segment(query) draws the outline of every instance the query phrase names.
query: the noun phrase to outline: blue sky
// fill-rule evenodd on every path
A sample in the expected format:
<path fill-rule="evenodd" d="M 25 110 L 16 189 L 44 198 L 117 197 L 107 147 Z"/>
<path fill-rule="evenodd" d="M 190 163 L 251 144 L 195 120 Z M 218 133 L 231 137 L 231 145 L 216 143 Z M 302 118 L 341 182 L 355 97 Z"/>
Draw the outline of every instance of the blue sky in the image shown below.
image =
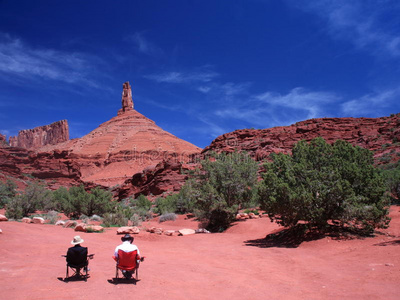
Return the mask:
<path fill-rule="evenodd" d="M 243 128 L 266 128 L 291 124 L 305 119 L 321 117 L 378 117 L 400 112 L 400 2 L 396 0 L 345 0 L 242 0 L 136 0 L 91 1 L 1 0 L 0 5 L 0 132 L 8 136 L 15 135 L 22 129 L 27 129 L 65 119 L 69 121 L 71 138 L 81 137 L 116 115 L 121 103 L 122 83 L 130 80 L 136 109 L 166 130 L 200 147 L 204 147 L 221 134 Z"/>

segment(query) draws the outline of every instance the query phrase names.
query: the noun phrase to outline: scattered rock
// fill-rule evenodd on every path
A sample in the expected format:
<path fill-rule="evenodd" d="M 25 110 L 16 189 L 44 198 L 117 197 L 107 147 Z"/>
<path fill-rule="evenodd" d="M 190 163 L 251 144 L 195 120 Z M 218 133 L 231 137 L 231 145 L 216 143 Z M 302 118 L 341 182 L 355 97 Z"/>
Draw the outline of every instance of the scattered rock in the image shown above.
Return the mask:
<path fill-rule="evenodd" d="M 204 228 L 198 228 L 200 229 L 196 229 L 195 232 L 196 233 L 211 233 L 209 231 Z"/>
<path fill-rule="evenodd" d="M 23 217 L 21 221 L 24 223 L 31 223 L 32 221 L 30 218 L 26 217 L 24 217 L 24 219 Z"/>
<path fill-rule="evenodd" d="M 394 266 L 394 264 L 390 263 L 386 263 L 385 266 L 395 267 Z"/>
<path fill-rule="evenodd" d="M 178 234 L 182 236 L 194 234 L 196 233 L 195 230 L 191 229 L 182 229 L 178 231 L 180 233 Z"/>
<path fill-rule="evenodd" d="M 118 234 L 139 234 L 140 230 L 138 227 L 134 226 L 124 226 L 126 227 L 122 227 L 118 228 L 117 233 Z"/>
<path fill-rule="evenodd" d="M 44 218 L 40 217 L 33 217 L 32 219 L 32 223 L 37 224 L 44 224 L 45 222 Z"/>
<path fill-rule="evenodd" d="M 163 233 L 163 229 L 162 228 L 152 227 L 147 230 L 147 231 L 151 233 L 155 233 L 161 235 Z"/>
<path fill-rule="evenodd" d="M 175 232 L 174 230 L 167 230 L 163 233 L 168 236 L 173 236 Z"/>
<path fill-rule="evenodd" d="M 59 220 L 55 223 L 55 225 L 60 226 L 65 226 L 65 221 Z"/>
<path fill-rule="evenodd" d="M 2 234 L 2 230 L 0 228 L 0 234 Z"/>
<path fill-rule="evenodd" d="M 87 225 L 85 228 L 87 233 L 88 232 L 103 232 L 104 230 L 104 228 L 102 226 L 98 225 Z"/>
<path fill-rule="evenodd" d="M 67 222 L 66 220 L 66 224 L 65 222 L 64 228 L 76 228 L 74 227 L 78 224 L 76 223 L 78 222 L 69 220 Z"/>
<path fill-rule="evenodd" d="M 88 231 L 86 229 L 86 224 L 82 223 L 79 223 L 79 224 L 75 226 L 74 230 L 77 231 L 84 232 Z"/>
<path fill-rule="evenodd" d="M 0 215 L 0 221 L 8 221 L 8 218 L 5 216 L 1 214 Z"/>

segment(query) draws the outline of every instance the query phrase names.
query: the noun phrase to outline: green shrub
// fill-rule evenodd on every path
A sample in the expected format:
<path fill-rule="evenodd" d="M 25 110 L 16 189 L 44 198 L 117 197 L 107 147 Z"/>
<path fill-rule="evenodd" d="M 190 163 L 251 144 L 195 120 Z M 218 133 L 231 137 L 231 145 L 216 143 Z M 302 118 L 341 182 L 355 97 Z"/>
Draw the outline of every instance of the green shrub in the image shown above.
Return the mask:
<path fill-rule="evenodd" d="M 150 211 L 152 207 L 152 202 L 145 197 L 145 196 L 141 194 L 137 199 L 131 201 L 131 202 L 136 208 L 141 209 L 148 211 Z"/>
<path fill-rule="evenodd" d="M 16 190 L 17 186 L 16 185 L 13 181 L 9 180 L 8 179 L 5 183 L 1 182 L 0 183 L 0 208 L 1 208 L 5 207 L 10 200 L 16 196 Z"/>
<path fill-rule="evenodd" d="M 114 213 L 108 213 L 104 214 L 103 220 L 103 224 L 105 227 L 120 226 L 126 226 L 128 222 L 128 219 L 123 211 L 120 210 Z"/>
<path fill-rule="evenodd" d="M 30 182 L 23 193 L 13 198 L 9 202 L 6 207 L 6 214 L 8 218 L 17 219 L 27 216 L 31 213 L 33 213 L 37 210 L 47 210 L 49 204 L 53 203 L 53 194 L 43 186 L 39 184 Z"/>
<path fill-rule="evenodd" d="M 331 220 L 338 222 L 340 226 L 360 230 L 366 233 L 372 232 L 374 228 L 385 227 L 389 224 L 388 211 L 389 203 L 384 182 L 380 173 L 373 165 L 372 151 L 358 147 L 354 147 L 349 143 L 339 140 L 332 145 L 327 144 L 323 138 L 316 138 L 309 143 L 302 141 L 296 144 L 292 150 L 292 155 L 278 154 L 272 156 L 273 161 L 265 165 L 266 171 L 258 191 L 261 208 L 267 212 L 271 220 L 287 227 L 294 227 L 300 222 L 306 222 L 310 228 L 325 229 Z"/>
<path fill-rule="evenodd" d="M 159 214 L 174 213 L 177 209 L 177 201 L 178 195 L 176 194 L 172 195 L 169 195 L 164 198 L 162 197 L 157 198 L 155 202 L 156 206 L 154 210 L 154 212 Z"/>
<path fill-rule="evenodd" d="M 258 164 L 246 154 L 241 153 L 221 154 L 212 154 L 211 157 L 201 161 L 201 168 L 194 173 L 194 179 L 185 184 L 190 184 L 192 192 L 190 196 L 193 201 L 194 210 L 196 215 L 203 223 L 207 224 L 207 229 L 211 231 L 223 231 L 234 221 L 237 213 L 241 208 L 252 200 L 253 196 L 254 187 L 257 181 Z"/>

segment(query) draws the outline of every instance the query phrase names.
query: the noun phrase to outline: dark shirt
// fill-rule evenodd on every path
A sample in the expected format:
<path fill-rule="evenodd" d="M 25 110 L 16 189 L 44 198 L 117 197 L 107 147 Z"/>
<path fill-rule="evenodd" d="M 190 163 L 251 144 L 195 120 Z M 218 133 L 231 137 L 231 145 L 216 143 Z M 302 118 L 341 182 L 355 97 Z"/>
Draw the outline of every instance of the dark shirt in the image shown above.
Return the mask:
<path fill-rule="evenodd" d="M 69 265 L 80 267 L 86 266 L 87 262 L 87 256 L 88 252 L 87 247 L 83 247 L 78 244 L 73 247 L 70 247 L 67 252 L 67 256 L 66 261 L 67 261 Z"/>

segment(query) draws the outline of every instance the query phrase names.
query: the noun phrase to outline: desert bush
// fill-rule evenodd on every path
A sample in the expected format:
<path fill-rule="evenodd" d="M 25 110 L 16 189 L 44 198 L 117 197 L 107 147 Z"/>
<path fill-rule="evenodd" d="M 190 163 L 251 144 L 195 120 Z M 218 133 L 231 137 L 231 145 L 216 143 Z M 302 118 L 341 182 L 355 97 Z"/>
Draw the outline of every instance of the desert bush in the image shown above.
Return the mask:
<path fill-rule="evenodd" d="M 338 222 L 339 226 L 359 230 L 370 234 L 376 227 L 386 227 L 389 221 L 388 214 L 388 199 L 384 182 L 380 173 L 373 165 L 372 151 L 358 147 L 354 147 L 349 143 L 339 140 L 332 145 L 327 144 L 323 138 L 317 138 L 308 143 L 302 140 L 293 147 L 291 156 L 280 153 L 272 155 L 272 162 L 265 164 L 266 171 L 260 184 L 258 192 L 261 208 L 267 212 L 271 220 L 287 227 L 294 227 L 300 222 L 306 222 L 310 228 L 322 230 L 327 228 L 330 221 Z"/>
<path fill-rule="evenodd" d="M 141 209 L 146 211 L 150 211 L 153 203 L 149 200 L 148 201 L 147 197 L 141 194 L 138 198 L 131 201 L 131 202 L 136 208 Z"/>
<path fill-rule="evenodd" d="M 10 200 L 16 196 L 16 190 L 17 186 L 16 185 L 13 181 L 9 180 L 8 179 L 5 183 L 1 182 L 0 183 L 0 208 L 1 208 L 5 207 Z"/>
<path fill-rule="evenodd" d="M 60 218 L 60 216 L 59 216 L 57 211 L 51 210 L 52 211 L 48 211 L 43 217 L 44 219 L 49 221 L 50 224 L 55 224 Z"/>
<path fill-rule="evenodd" d="M 109 191 L 103 190 L 97 187 L 88 192 L 85 190 L 83 185 L 75 187 L 71 187 L 68 191 L 64 186 L 60 188 L 54 192 L 54 206 L 59 210 L 63 211 L 67 215 L 72 218 L 79 218 L 79 216 L 83 214 L 87 216 L 95 214 L 102 215 L 108 212 L 113 212 L 112 195 Z"/>
<path fill-rule="evenodd" d="M 79 221 L 80 219 L 83 223 L 87 224 L 89 220 L 89 217 L 87 215 L 83 214 L 79 216 Z"/>
<path fill-rule="evenodd" d="M 130 221 L 132 222 L 133 226 L 140 226 L 142 223 L 142 218 L 137 214 L 135 213 L 131 216 Z"/>
<path fill-rule="evenodd" d="M 92 215 L 90 218 L 90 220 L 99 222 L 100 221 L 103 219 L 99 216 L 95 214 L 96 215 Z"/>
<path fill-rule="evenodd" d="M 27 216 L 31 213 L 33 213 L 37 210 L 46 210 L 49 205 L 49 203 L 53 203 L 53 194 L 43 186 L 37 183 L 29 183 L 24 192 L 18 195 L 13 198 L 9 202 L 6 207 L 6 213 L 7 217 L 15 219 L 19 219 L 23 217 Z"/>
<path fill-rule="evenodd" d="M 394 199 L 393 200 L 398 202 L 400 198 L 400 164 L 398 163 L 393 165 L 392 164 L 391 168 L 383 169 L 382 172 L 385 181 L 387 186 L 387 188 L 390 193 Z"/>
<path fill-rule="evenodd" d="M 201 168 L 192 175 L 195 177 L 184 185 L 190 184 L 191 195 L 190 196 L 193 202 L 194 211 L 199 220 L 208 224 L 207 229 L 211 231 L 223 231 L 235 220 L 235 216 L 241 207 L 252 200 L 254 195 L 253 191 L 257 181 L 258 164 L 245 153 L 239 153 L 235 152 L 230 154 L 212 154 L 211 157 L 201 161 Z"/>
<path fill-rule="evenodd" d="M 128 219 L 123 211 L 120 210 L 114 213 L 108 213 L 104 214 L 103 220 L 103 224 L 105 227 L 120 226 L 126 226 L 128 222 Z"/>
<path fill-rule="evenodd" d="M 162 214 L 159 219 L 160 224 L 161 222 L 170 221 L 175 221 L 177 219 L 177 215 L 174 213 L 165 213 L 167 214 Z"/>
<path fill-rule="evenodd" d="M 179 195 L 175 194 L 173 195 L 169 195 L 164 198 L 162 197 L 157 198 L 155 202 L 156 208 L 155 206 L 154 212 L 161 215 L 163 214 L 170 213 L 174 213 L 177 209 L 177 200 L 178 196 Z"/>

